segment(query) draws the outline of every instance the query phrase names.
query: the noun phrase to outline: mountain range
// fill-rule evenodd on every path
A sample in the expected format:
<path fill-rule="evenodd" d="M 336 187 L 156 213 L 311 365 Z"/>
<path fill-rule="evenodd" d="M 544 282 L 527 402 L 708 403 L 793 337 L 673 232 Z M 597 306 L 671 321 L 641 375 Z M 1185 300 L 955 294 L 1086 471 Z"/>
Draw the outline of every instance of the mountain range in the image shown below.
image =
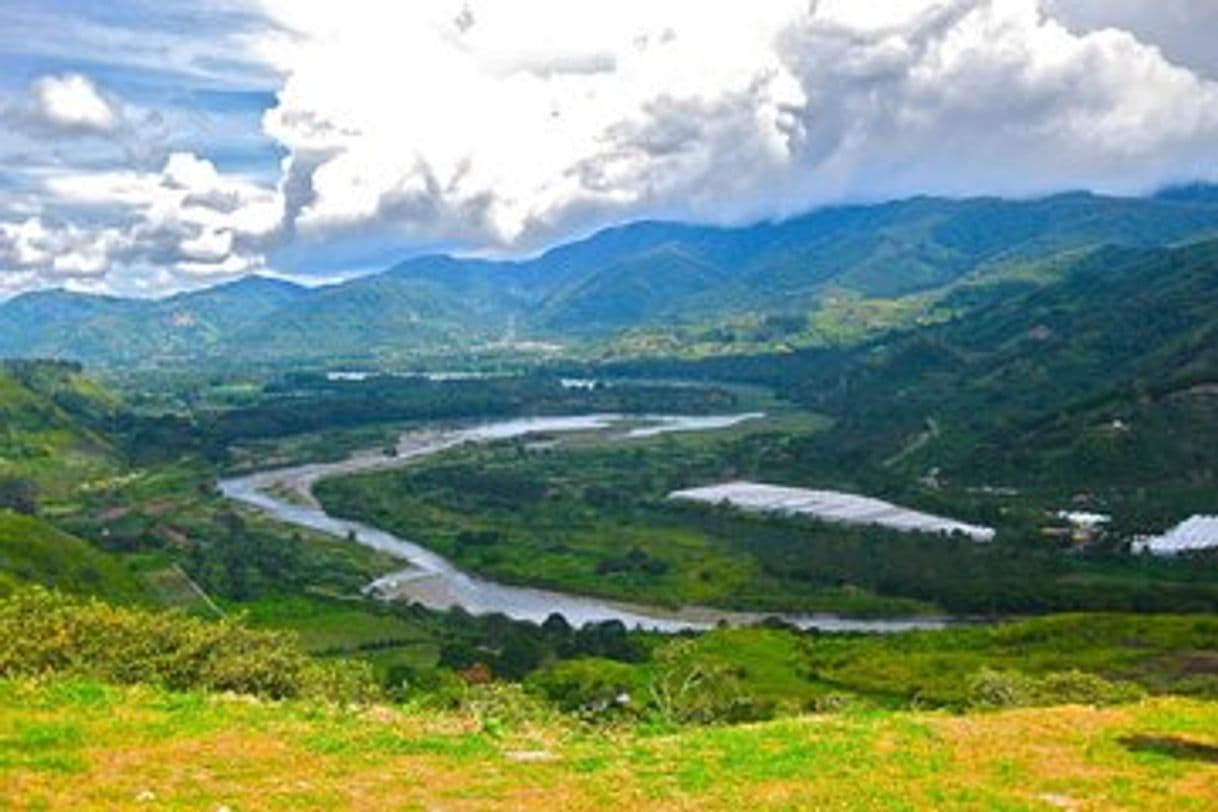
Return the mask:
<path fill-rule="evenodd" d="M 1034 289 L 1081 256 L 1105 246 L 1140 248 L 1173 245 L 1218 234 L 1218 194 L 1213 187 L 1190 187 L 1139 199 L 1073 193 L 1032 200 L 916 198 L 881 204 L 827 208 L 784 221 L 737 227 L 716 227 L 649 221 L 614 227 L 525 260 L 495 260 L 441 256 L 415 257 L 378 273 L 315 289 L 259 276 L 157 300 L 126 299 L 53 290 L 22 294 L 0 305 L 0 357 L 61 357 L 101 365 L 225 358 L 239 360 L 376 359 L 522 339 L 556 342 L 602 342 L 626 331 L 668 330 L 681 325 L 713 326 L 760 315 L 809 315 L 846 303 L 918 303 L 917 314 L 935 306 L 960 313 Z"/>
<path fill-rule="evenodd" d="M 833 430 L 812 435 L 808 446 L 790 452 L 813 472 L 876 477 L 867 488 L 907 487 L 918 478 L 1056 492 L 1066 488 L 1116 489 L 1125 493 L 1126 510 L 1146 511 L 1146 527 L 1164 526 L 1174 516 L 1213 511 L 1218 455 L 1218 239 L 1172 247 L 1096 249 L 1062 268 L 1053 282 L 984 303 L 943 322 L 890 331 L 852 345 L 701 359 L 639 359 L 612 364 L 609 374 L 733 380 L 764 385 L 833 419 Z"/>

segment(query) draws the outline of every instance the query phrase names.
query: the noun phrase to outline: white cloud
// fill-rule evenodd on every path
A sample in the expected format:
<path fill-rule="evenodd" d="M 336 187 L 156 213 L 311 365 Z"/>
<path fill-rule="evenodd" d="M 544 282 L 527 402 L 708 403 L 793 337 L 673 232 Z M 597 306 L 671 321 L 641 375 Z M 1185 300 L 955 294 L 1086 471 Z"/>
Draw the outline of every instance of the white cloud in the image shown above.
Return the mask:
<path fill-rule="evenodd" d="M 34 122 L 50 129 L 78 134 L 106 134 L 115 132 L 122 124 L 121 112 L 111 101 L 105 98 L 90 79 L 80 74 L 71 73 L 60 76 L 44 76 L 35 81 L 31 88 L 32 106 L 30 113 Z"/>
<path fill-rule="evenodd" d="M 308 234 L 389 226 L 408 239 L 452 241 L 471 247 L 530 247 L 601 222 L 655 215 L 727 221 L 790 213 L 824 202 L 922 192 L 1028 194 L 1075 186 L 1125 193 L 1184 178 L 1215 177 L 1214 144 L 1218 142 L 1218 86 L 1168 62 L 1159 51 L 1116 29 L 1074 34 L 1045 14 L 1037 0 L 905 0 L 883 4 L 799 0 L 722 4 L 677 0 L 571 3 L 560 0 L 524 0 L 512 3 L 437 1 L 394 5 L 352 0 L 338 6 L 266 0 L 269 16 L 301 36 L 268 44 L 263 54 L 289 77 L 264 128 L 291 152 L 285 188 L 294 225 Z"/>
<path fill-rule="evenodd" d="M 703 0 L 422 0 L 393 4 L 364 0 L 332 4 L 261 0 L 262 27 L 243 12 L 243 0 L 208 0 L 236 21 L 209 53 L 204 39 L 123 25 L 121 31 L 78 21 L 53 37 L 55 16 L 25 9 L 16 19 L 46 33 L 57 54 L 111 38 L 123 44 L 116 64 L 154 66 L 165 51 L 166 70 L 222 88 L 261 87 L 281 79 L 277 105 L 263 116 L 261 129 L 287 152 L 278 186 L 228 174 L 189 150 L 209 150 L 203 112 L 185 149 L 149 135 L 162 113 L 127 104 L 78 73 L 36 80 L 20 115 L 46 132 L 73 136 L 68 151 L 54 138 L 43 166 L 4 167 L 22 182 L 0 190 L 0 293 L 67 280 L 77 287 L 163 291 L 265 267 L 267 251 L 287 245 L 357 243 L 369 234 L 407 246 L 445 244 L 472 251 L 528 251 L 602 225 L 649 216 L 729 223 L 796 213 L 820 204 L 922 193 L 1027 195 L 1077 187 L 1128 194 L 1179 180 L 1218 179 L 1218 83 L 1205 68 L 1215 7 L 1210 0 L 1167 0 L 1154 6 L 1129 0 L 757 0 L 747 3 L 708 3 Z"/>
<path fill-rule="evenodd" d="M 38 217 L 31 217 L 22 221 L 10 223 L 0 222 L 0 268 L 12 269 L 10 274 L 0 274 L 0 277 L 8 277 L 14 273 L 19 280 L 30 281 L 34 276 L 61 280 L 102 275 L 108 270 L 109 258 L 129 245 L 129 238 L 118 229 L 110 228 L 91 229 L 63 223 L 49 223 Z"/>
<path fill-rule="evenodd" d="M 1158 46 L 1170 61 L 1198 72 L 1212 79 L 1218 79 L 1218 49 L 1215 45 L 1215 34 L 1218 30 L 1218 3 L 1211 0 L 1059 0 L 1045 0 L 1048 11 L 1073 30 L 1086 31 L 1114 28 L 1128 31 L 1146 43 Z"/>
<path fill-rule="evenodd" d="M 43 187 L 49 199 L 59 204 L 102 208 L 117 206 L 127 208 L 140 217 L 143 226 L 149 229 L 190 227 L 192 240 L 202 231 L 223 231 L 250 241 L 266 240 L 279 227 L 282 213 L 280 197 L 276 191 L 237 177 L 221 175 L 210 161 L 189 153 L 171 153 L 160 172 L 114 171 L 52 174 L 43 180 Z"/>
<path fill-rule="evenodd" d="M 7 272 L 0 272 L 0 299 L 7 298 L 11 296 L 33 288 L 39 286 L 40 281 L 37 274 L 31 271 L 11 271 Z"/>
<path fill-rule="evenodd" d="M 156 267 L 187 277 L 225 277 L 263 268 L 265 247 L 280 225 L 283 205 L 277 192 L 243 180 L 221 176 L 210 162 L 188 153 L 174 153 L 159 172 L 112 171 L 89 173 L 70 172 L 51 174 L 42 180 L 43 201 L 49 208 L 69 211 L 93 223 L 89 227 L 32 216 L 17 222 L 0 222 L 0 267 L 42 274 L 43 281 L 105 274 L 110 268 Z"/>
<path fill-rule="evenodd" d="M 249 36 L 267 36 L 266 25 L 252 0 L 196 0 L 190 3 L 169 3 L 152 0 L 108 0 L 104 3 L 57 3 L 44 0 L 8 0 L 0 5 L 0 54 L 34 54 L 54 64 L 100 64 L 121 72 L 138 72 L 154 78 L 167 78 L 176 88 L 249 89 L 274 89 L 275 77 L 266 65 L 250 59 Z"/>

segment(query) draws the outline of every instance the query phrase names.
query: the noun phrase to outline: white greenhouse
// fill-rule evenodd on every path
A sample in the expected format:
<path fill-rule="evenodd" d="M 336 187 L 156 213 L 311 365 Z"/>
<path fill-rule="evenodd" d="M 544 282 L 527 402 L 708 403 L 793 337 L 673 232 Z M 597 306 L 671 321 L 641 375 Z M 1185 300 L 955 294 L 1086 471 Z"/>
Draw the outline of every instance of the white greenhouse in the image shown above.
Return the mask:
<path fill-rule="evenodd" d="M 1194 515 L 1162 535 L 1138 540 L 1133 543 L 1134 552 L 1148 552 L 1155 555 L 1169 556 L 1181 553 L 1209 549 L 1218 547 L 1218 515 Z"/>
<path fill-rule="evenodd" d="M 959 533 L 983 542 L 991 541 L 995 534 L 992 528 L 965 523 L 906 508 L 873 498 L 842 492 L 799 488 L 748 482 L 731 482 L 723 484 L 675 491 L 668 498 L 713 504 L 726 503 L 743 510 L 814 516 L 822 520 L 847 524 L 881 526 L 901 531 L 948 534 Z"/>

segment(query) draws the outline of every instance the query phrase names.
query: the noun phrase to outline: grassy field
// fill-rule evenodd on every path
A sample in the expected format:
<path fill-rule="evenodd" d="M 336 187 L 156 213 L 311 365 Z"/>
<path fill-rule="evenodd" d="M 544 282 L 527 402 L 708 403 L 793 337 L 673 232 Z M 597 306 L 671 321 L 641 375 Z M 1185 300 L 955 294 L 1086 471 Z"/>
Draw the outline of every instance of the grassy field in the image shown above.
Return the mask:
<path fill-rule="evenodd" d="M 1165 616 L 1064 614 L 999 624 L 882 636 L 817 636 L 804 646 L 801 673 L 807 682 L 829 689 L 845 690 L 878 704 L 963 707 L 968 701 L 970 677 L 984 668 L 1038 675 L 1077 670 L 1115 680 L 1135 682 L 1151 690 L 1193 693 L 1218 699 L 1218 622 L 1207 616 Z M 773 643 L 761 649 L 765 630 L 715 632 L 698 641 L 721 657 L 734 657 L 760 671 L 759 664 L 776 659 Z M 784 638 L 772 637 L 774 644 Z"/>
<path fill-rule="evenodd" d="M 216 809 L 382 808 L 415 809 L 798 809 L 1208 810 L 1218 798 L 1218 704 L 1163 698 L 1109 709 L 1066 707 L 957 716 L 920 712 L 875 712 L 804 717 L 756 725 L 661 732 L 590 729 L 552 719 L 499 720 L 492 706 L 459 714 L 376 707 L 345 711 L 300 703 L 271 703 L 236 697 L 168 693 L 145 687 L 114 688 L 87 682 L 28 683 L 0 682 L 0 804 L 13 809 L 149 808 Z"/>
<path fill-rule="evenodd" d="M 945 708 L 959 711 L 993 704 L 980 679 L 984 674 L 1000 675 L 1005 690 L 1020 680 L 1071 680 L 1076 687 L 1060 690 L 1039 705 L 1102 701 L 1150 692 L 1218 699 L 1218 621 L 1200 616 L 1060 615 L 993 625 L 891 635 L 809 635 L 771 628 L 719 629 L 688 639 L 655 638 L 648 660 L 635 664 L 581 658 L 547 664 L 525 680 L 526 687 L 568 709 L 587 705 L 589 698 L 623 690 L 636 697 L 653 697 L 654 686 L 698 673 L 703 694 L 718 696 L 720 717 L 758 719 L 832 708 L 904 710 L 914 708 Z M 1093 678 L 1110 681 L 1096 691 L 1084 686 Z"/>

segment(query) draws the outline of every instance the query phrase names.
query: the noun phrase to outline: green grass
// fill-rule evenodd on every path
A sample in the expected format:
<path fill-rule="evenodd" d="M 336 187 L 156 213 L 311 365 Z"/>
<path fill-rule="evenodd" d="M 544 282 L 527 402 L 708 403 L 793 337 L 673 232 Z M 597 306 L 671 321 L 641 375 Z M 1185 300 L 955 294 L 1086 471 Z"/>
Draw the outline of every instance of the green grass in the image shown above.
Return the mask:
<path fill-rule="evenodd" d="M 153 555 L 140 562 L 141 556 L 131 556 L 135 560 L 148 567 L 143 573 L 143 579 L 154 603 L 159 606 L 178 609 L 188 614 L 198 616 L 217 616 L 223 613 L 208 594 L 196 585 L 184 570 L 176 563 L 164 565 L 163 556 Z"/>
<path fill-rule="evenodd" d="M 369 601 L 341 601 L 330 598 L 304 595 L 265 599 L 232 607 L 243 614 L 247 624 L 253 627 L 288 632 L 295 636 L 304 650 L 314 655 L 338 658 L 356 658 L 370 664 L 376 676 L 382 679 L 396 668 L 433 669 L 437 664 L 442 638 L 435 624 L 399 613 L 395 613 Z"/>
<path fill-rule="evenodd" d="M 1218 699 L 1218 620 L 1205 616 L 1075 614 L 1028 619 L 990 625 L 888 635 L 802 634 L 783 629 L 755 628 L 713 630 L 689 639 L 654 638 L 650 660 L 637 664 L 576 660 L 547 666 L 526 681 L 531 688 L 569 708 L 604 694 L 603 679 L 637 695 L 635 705 L 647 698 L 647 688 L 667 667 L 666 649 L 683 648 L 683 661 L 718 676 L 720 688 L 763 710 L 761 717 L 828 708 L 906 709 L 911 707 L 965 709 L 979 701 L 972 688 L 973 679 L 986 670 L 1041 678 L 1073 672 L 1094 675 L 1130 689 Z"/>
<path fill-rule="evenodd" d="M 1192 691 L 1218 699 L 1218 664 L 1212 657 L 1218 650 L 1218 621 L 1209 616 L 1066 614 L 993 625 L 877 637 L 819 637 L 808 647 L 807 670 L 814 681 L 878 698 L 888 697 L 902 704 L 913 701 L 936 705 L 960 706 L 966 702 L 967 677 L 983 668 L 1015 670 L 1031 674 L 1045 674 L 1075 669 L 1112 679 L 1136 681 L 1155 691 Z"/>
<path fill-rule="evenodd" d="M 301 808 L 658 809 L 976 809 L 1047 810 L 1055 807 L 1144 810 L 1206 810 L 1218 795 L 1218 704 L 1165 698 L 1104 710 L 1070 707 L 955 716 L 922 712 L 875 712 L 801 718 L 748 726 L 691 729 L 657 735 L 630 729 L 589 729 L 543 718 L 494 727 L 476 713 L 439 713 L 386 708 L 331 709 L 297 702 L 278 703 L 72 682 L 0 682 L 0 803 L 18 808 L 128 808 L 142 803 L 175 808 Z"/>

